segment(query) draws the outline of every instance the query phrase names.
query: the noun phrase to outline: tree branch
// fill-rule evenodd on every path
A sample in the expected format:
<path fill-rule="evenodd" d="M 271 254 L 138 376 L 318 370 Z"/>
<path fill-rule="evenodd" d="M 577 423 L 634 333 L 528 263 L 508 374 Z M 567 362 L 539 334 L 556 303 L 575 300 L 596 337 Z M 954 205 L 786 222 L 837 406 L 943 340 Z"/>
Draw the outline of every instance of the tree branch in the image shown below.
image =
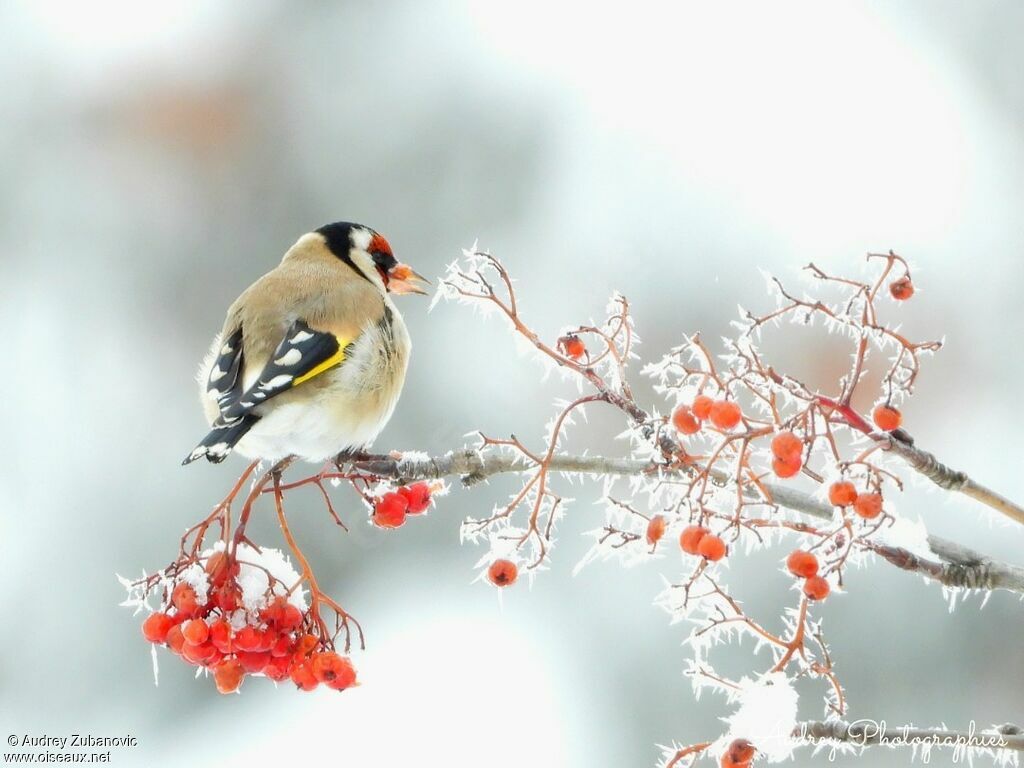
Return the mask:
<path fill-rule="evenodd" d="M 861 542 L 888 562 L 902 569 L 918 573 L 949 587 L 988 590 L 1003 589 L 1024 595 L 1024 568 L 994 560 L 961 544 L 929 534 L 928 541 L 931 550 L 944 562 L 936 562 L 918 556 L 902 548 L 867 542 Z M 468 449 L 433 457 L 360 456 L 350 463 L 355 470 L 402 483 L 459 476 L 463 485 L 469 487 L 496 475 L 534 471 L 537 465 L 521 457 Z M 646 475 L 687 476 L 687 470 L 640 460 L 592 456 L 576 456 L 557 454 L 550 459 L 549 471 L 601 475 L 634 476 Z M 825 521 L 835 520 L 834 508 L 805 493 L 779 484 L 764 483 L 773 504 Z"/>
<path fill-rule="evenodd" d="M 916 471 L 943 489 L 962 493 L 996 510 L 1019 523 L 1024 523 L 1024 509 L 996 492 L 978 483 L 965 473 L 951 468 L 941 462 L 932 454 L 915 446 L 911 441 L 902 440 L 895 436 L 883 433 L 872 433 L 871 437 L 877 442 L 885 444 L 886 448 L 902 458 Z"/>

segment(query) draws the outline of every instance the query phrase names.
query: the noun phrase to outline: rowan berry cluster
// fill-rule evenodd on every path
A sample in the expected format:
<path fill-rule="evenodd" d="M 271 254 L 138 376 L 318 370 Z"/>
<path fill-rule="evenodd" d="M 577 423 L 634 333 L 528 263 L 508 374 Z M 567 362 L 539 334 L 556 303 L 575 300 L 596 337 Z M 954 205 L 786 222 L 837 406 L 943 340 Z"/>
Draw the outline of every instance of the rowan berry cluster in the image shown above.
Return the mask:
<path fill-rule="evenodd" d="M 418 482 L 411 485 L 399 487 L 393 491 L 385 492 L 373 501 L 372 523 L 378 527 L 390 529 L 402 526 L 405 522 L 408 515 L 418 515 L 423 513 L 429 508 L 432 498 L 432 489 L 429 483 L 423 482 Z"/>
<path fill-rule="evenodd" d="M 205 552 L 191 564 L 178 563 L 143 586 L 136 605 L 143 605 L 151 590 L 161 592 L 161 607 L 146 617 L 141 630 L 147 641 L 167 648 L 186 663 L 210 671 L 219 693 L 237 692 L 246 676 L 261 676 L 277 682 L 289 680 L 300 690 L 310 691 L 321 685 L 339 691 L 356 685 L 356 672 L 350 660 L 334 651 L 332 639 L 323 635 L 321 623 L 309 611 L 303 591 L 290 589 L 282 578 L 297 586 L 299 577 L 279 552 L 269 549 L 257 550 L 243 543 L 232 552 L 223 547 Z"/>

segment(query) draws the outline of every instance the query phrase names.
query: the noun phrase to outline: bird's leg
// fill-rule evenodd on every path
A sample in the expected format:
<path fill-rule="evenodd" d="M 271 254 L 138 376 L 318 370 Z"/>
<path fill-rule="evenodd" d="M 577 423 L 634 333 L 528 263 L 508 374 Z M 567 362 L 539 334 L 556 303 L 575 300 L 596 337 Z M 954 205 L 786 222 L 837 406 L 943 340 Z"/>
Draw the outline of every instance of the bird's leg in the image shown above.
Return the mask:
<path fill-rule="evenodd" d="M 344 472 L 345 465 L 350 465 L 359 462 L 369 460 L 373 455 L 361 449 L 350 448 L 339 452 L 334 458 L 333 463 L 339 472 Z"/>

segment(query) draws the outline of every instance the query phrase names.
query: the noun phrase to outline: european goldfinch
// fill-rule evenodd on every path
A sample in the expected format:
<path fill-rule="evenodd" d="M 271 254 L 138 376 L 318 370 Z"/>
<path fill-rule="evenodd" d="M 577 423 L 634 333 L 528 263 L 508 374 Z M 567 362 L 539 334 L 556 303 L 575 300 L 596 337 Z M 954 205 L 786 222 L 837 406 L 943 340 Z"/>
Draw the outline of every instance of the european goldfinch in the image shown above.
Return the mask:
<path fill-rule="evenodd" d="M 214 339 L 198 375 L 201 403 L 212 430 L 183 461 L 185 465 L 201 457 L 220 463 L 233 450 L 247 457 L 275 461 L 292 455 L 314 462 L 369 445 L 389 420 L 402 389 L 411 348 L 409 333 L 389 294 L 424 293 L 423 278 L 396 260 L 386 239 L 368 227 L 339 221 L 302 236 L 285 254 L 280 264 L 249 287 L 229 308 L 223 330 Z"/>

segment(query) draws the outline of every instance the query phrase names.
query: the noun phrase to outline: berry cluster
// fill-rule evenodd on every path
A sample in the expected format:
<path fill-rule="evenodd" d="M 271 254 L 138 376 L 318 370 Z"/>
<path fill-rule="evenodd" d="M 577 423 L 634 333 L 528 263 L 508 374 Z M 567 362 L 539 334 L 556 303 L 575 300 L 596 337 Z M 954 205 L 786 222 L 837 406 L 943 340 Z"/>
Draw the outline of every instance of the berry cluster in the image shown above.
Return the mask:
<path fill-rule="evenodd" d="M 417 515 L 426 511 L 431 504 L 432 490 L 430 484 L 423 482 L 418 482 L 411 485 L 399 487 L 394 491 L 387 492 L 373 501 L 372 523 L 378 527 L 391 529 L 399 527 L 405 523 L 407 515 Z"/>
<path fill-rule="evenodd" d="M 835 506 L 844 507 L 852 506 L 856 514 L 867 521 L 876 518 L 883 512 L 883 497 L 878 491 L 860 493 L 851 481 L 837 481 L 830 486 L 828 494 L 830 503 Z"/>
<path fill-rule="evenodd" d="M 819 564 L 817 557 L 812 553 L 804 550 L 796 549 L 787 557 L 787 567 L 792 575 L 804 579 L 803 592 L 809 599 L 817 601 L 824 600 L 830 592 L 830 585 L 824 577 L 818 574 Z"/>
<path fill-rule="evenodd" d="M 722 431 L 728 431 L 733 429 L 741 422 L 743 415 L 740 407 L 735 401 L 727 400 L 716 400 L 706 395 L 696 395 L 691 405 L 680 404 L 674 411 L 672 417 L 672 422 L 678 432 L 684 435 L 693 435 L 700 431 L 704 421 L 709 420 L 713 426 Z"/>
<path fill-rule="evenodd" d="M 278 551 L 269 549 L 257 550 L 242 543 L 230 555 L 222 545 L 166 578 L 162 610 L 151 613 L 142 624 L 142 632 L 148 642 L 165 646 L 189 664 L 211 671 L 218 691 L 225 694 L 237 691 L 246 676 L 260 675 L 275 681 L 291 680 L 300 690 L 311 691 L 321 684 L 340 691 L 356 684 L 356 672 L 349 659 L 334 652 L 331 639 L 324 636 L 321 625 L 312 619 L 301 590 L 289 591 L 279 576 L 298 578 Z"/>
<path fill-rule="evenodd" d="M 773 456 L 772 469 L 779 478 L 788 478 L 798 474 L 803 464 L 803 454 L 804 442 L 791 431 L 783 431 L 775 435 L 771 442 L 770 448 Z"/>
<path fill-rule="evenodd" d="M 756 749 L 748 740 L 740 738 L 732 741 L 720 758 L 720 764 L 721 768 L 749 768 L 756 753 Z"/>
<path fill-rule="evenodd" d="M 708 561 L 714 562 L 723 559 L 728 553 L 727 546 L 722 538 L 710 532 L 707 528 L 697 525 L 692 525 L 685 528 L 682 532 L 679 540 L 681 549 L 687 554 L 699 556 Z"/>

